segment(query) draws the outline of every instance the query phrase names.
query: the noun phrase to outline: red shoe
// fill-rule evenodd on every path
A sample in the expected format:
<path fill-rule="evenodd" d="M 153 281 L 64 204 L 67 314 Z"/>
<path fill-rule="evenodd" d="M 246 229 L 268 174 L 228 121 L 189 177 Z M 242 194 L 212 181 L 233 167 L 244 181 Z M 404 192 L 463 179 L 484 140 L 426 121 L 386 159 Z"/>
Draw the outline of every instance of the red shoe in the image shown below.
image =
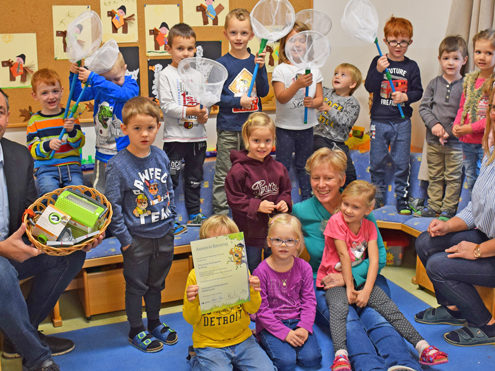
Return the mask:
<path fill-rule="evenodd" d="M 331 367 L 331 371 L 352 371 L 351 364 L 347 356 L 345 355 L 340 355 L 336 356 Z"/>
<path fill-rule="evenodd" d="M 423 350 L 420 356 L 420 358 L 419 363 L 423 365 L 436 365 L 446 363 L 448 362 L 448 356 L 446 353 L 441 351 L 437 348 L 433 346 L 429 346 Z"/>

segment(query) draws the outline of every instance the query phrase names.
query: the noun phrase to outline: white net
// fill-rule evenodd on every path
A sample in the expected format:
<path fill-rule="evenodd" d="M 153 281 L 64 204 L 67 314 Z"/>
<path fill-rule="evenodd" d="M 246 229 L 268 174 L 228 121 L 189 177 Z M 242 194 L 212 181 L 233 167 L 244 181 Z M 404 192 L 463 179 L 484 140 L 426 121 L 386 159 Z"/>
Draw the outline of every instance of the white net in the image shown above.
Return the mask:
<path fill-rule="evenodd" d="M 317 31 L 324 35 L 327 35 L 331 29 L 332 25 L 332 22 L 330 18 L 326 13 L 312 9 L 305 9 L 296 13 L 295 20 L 303 23 L 308 26 L 310 30 Z"/>
<path fill-rule="evenodd" d="M 344 10 L 341 20 L 341 24 L 343 28 L 354 37 L 368 43 L 373 43 L 377 35 L 378 25 L 379 24 L 377 10 L 369 0 L 350 0 Z"/>
<path fill-rule="evenodd" d="M 96 51 L 101 44 L 102 36 L 102 23 L 97 13 L 90 10 L 83 13 L 70 23 L 67 29 L 67 51 L 70 61 L 74 63 L 88 57 Z"/>
<path fill-rule="evenodd" d="M 107 72 L 111 70 L 115 63 L 118 57 L 119 49 L 117 42 L 112 39 L 108 41 L 100 48 L 94 53 L 85 60 L 85 64 L 88 69 L 98 74 L 102 74 Z"/>
<path fill-rule="evenodd" d="M 288 34 L 292 30 L 295 19 L 295 13 L 291 4 L 286 0 L 260 0 L 255 6 L 250 13 L 251 23 L 253 31 L 258 38 L 267 40 L 271 42 L 278 40 Z"/>
<path fill-rule="evenodd" d="M 221 64 L 211 59 L 198 57 L 191 57 L 180 60 L 178 67 L 178 73 L 189 94 L 197 99 L 199 103 L 207 107 L 211 106 L 219 101 L 224 83 L 228 75 L 226 68 Z"/>
<path fill-rule="evenodd" d="M 326 36 L 316 31 L 302 31 L 291 36 L 287 41 L 285 48 L 285 54 L 292 64 L 298 67 L 306 69 L 318 68 L 324 65 L 330 53 L 330 43 Z"/>

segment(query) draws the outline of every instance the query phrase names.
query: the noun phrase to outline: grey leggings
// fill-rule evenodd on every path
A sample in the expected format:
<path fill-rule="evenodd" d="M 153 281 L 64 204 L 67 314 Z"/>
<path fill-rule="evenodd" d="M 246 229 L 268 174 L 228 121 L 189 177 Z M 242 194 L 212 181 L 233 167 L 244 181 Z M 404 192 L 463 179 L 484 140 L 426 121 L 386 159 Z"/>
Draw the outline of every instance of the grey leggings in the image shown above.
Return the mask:
<path fill-rule="evenodd" d="M 373 308 L 379 313 L 408 341 L 414 346 L 423 338 L 403 315 L 395 304 L 380 287 L 374 286 L 367 305 Z M 346 343 L 346 322 L 348 311 L 348 301 L 345 287 L 334 287 L 326 291 L 325 296 L 327 304 L 329 308 L 329 315 L 330 329 L 335 351 L 340 350 L 347 350 Z"/>

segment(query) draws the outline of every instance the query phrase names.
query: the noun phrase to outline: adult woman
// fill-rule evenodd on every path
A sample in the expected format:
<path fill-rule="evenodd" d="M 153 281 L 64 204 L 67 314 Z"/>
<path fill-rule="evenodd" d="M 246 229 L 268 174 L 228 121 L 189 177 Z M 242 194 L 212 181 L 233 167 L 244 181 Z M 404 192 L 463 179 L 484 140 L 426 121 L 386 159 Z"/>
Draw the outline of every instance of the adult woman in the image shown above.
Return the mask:
<path fill-rule="evenodd" d="M 437 300 L 441 306 L 437 308 L 429 308 L 415 315 L 416 321 L 429 324 L 443 323 L 458 325 L 467 321 L 468 326 L 444 334 L 445 340 L 453 345 L 466 346 L 490 344 L 495 343 L 495 320 L 483 303 L 474 285 L 495 287 L 495 195 L 493 188 L 495 177 L 495 149 L 492 144 L 495 131 L 495 89 L 490 96 L 489 114 L 483 139 L 485 154 L 478 177 L 472 191 L 471 201 L 466 208 L 454 217 L 446 222 L 435 219 L 430 224 L 427 231 L 421 234 L 416 241 L 416 250 L 434 286 Z"/>
<path fill-rule="evenodd" d="M 323 231 L 330 216 L 339 209 L 341 201 L 340 188 L 345 184 L 345 174 L 347 159 L 344 151 L 321 148 L 313 153 L 307 161 L 306 168 L 310 175 L 310 181 L 314 197 L 293 205 L 293 214 L 297 216 L 302 224 L 306 248 L 310 256 L 310 261 L 315 277 L 322 258 L 324 243 Z M 370 308 L 364 308 L 358 315 L 352 306 L 349 311 L 347 327 L 347 343 L 349 353 L 354 370 L 382 370 L 397 364 L 406 365 L 414 369 L 420 369 L 418 362 L 411 355 L 402 339 L 388 323 L 376 312 Z M 318 315 L 328 322 L 329 318 L 328 308 L 325 299 L 324 290 L 316 289 Z M 367 259 L 353 269 L 353 275 L 358 286 L 365 281 L 369 263 Z M 341 274 L 331 274 L 324 278 L 325 284 L 337 286 L 345 284 Z M 382 238 L 378 232 L 379 237 L 378 242 L 380 253 L 380 269 L 385 265 L 386 253 Z M 378 276 L 376 283 L 389 294 L 389 289 L 383 276 Z M 377 347 L 384 359 L 377 355 L 373 342 Z M 364 329 L 363 324 L 367 329 L 369 338 Z M 371 214 L 370 220 L 375 221 Z"/>

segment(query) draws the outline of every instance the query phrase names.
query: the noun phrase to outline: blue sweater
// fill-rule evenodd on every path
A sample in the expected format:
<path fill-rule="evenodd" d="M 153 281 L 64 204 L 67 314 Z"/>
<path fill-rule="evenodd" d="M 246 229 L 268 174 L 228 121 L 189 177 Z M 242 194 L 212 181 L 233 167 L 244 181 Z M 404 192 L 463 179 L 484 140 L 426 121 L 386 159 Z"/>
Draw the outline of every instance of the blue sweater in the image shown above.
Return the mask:
<path fill-rule="evenodd" d="M 216 60 L 227 68 L 228 73 L 228 77 L 224 84 L 219 105 L 220 109 L 217 118 L 217 130 L 223 130 L 239 132 L 250 113 L 262 110 L 260 98 L 256 105 L 252 110 L 241 112 L 233 112 L 242 109 L 240 99 L 243 93 L 247 93 L 251 81 L 255 66 L 254 59 L 256 58 L 251 54 L 247 59 L 239 59 L 234 57 L 228 53 Z M 252 96 L 265 97 L 269 91 L 269 86 L 266 68 L 264 65 L 258 72 L 253 90 Z"/>
<path fill-rule="evenodd" d="M 385 72 L 379 73 L 376 68 L 379 56 L 376 56 L 371 63 L 368 72 L 365 82 L 365 87 L 368 92 L 373 93 L 373 101 L 371 111 L 371 119 L 379 121 L 402 121 L 398 107 L 393 102 L 391 98 L 391 90 Z M 423 91 L 419 68 L 416 62 L 404 56 L 405 60 L 399 62 L 388 59 L 390 65 L 388 68 L 392 78 L 396 90 L 406 93 L 409 100 L 401 105 L 406 118 L 410 118 L 412 114 L 412 109 L 410 104 L 421 99 Z"/>
<path fill-rule="evenodd" d="M 94 119 L 96 135 L 96 159 L 101 161 L 106 162 L 111 158 L 119 151 L 128 146 L 129 142 L 128 137 L 123 134 L 120 127 L 122 120 L 122 109 L 125 103 L 130 99 L 139 95 L 139 87 L 136 81 L 130 76 L 125 76 L 125 80 L 122 86 L 116 84 L 91 71 L 88 81 L 90 85 L 86 89 L 80 101 L 85 101 L 94 100 Z M 76 100 L 82 89 L 81 84 L 76 82 L 73 99 Z M 71 81 L 78 76 L 71 75 Z"/>
<path fill-rule="evenodd" d="M 144 158 L 136 157 L 126 149 L 122 150 L 108 162 L 106 169 L 106 177 L 105 194 L 114 209 L 110 229 L 120 242 L 122 246 L 128 246 L 132 241 L 132 236 L 148 238 L 161 238 L 168 232 L 172 225 L 176 215 L 173 186 L 170 174 L 170 162 L 166 154 L 155 146 L 151 146 L 149 155 Z"/>

